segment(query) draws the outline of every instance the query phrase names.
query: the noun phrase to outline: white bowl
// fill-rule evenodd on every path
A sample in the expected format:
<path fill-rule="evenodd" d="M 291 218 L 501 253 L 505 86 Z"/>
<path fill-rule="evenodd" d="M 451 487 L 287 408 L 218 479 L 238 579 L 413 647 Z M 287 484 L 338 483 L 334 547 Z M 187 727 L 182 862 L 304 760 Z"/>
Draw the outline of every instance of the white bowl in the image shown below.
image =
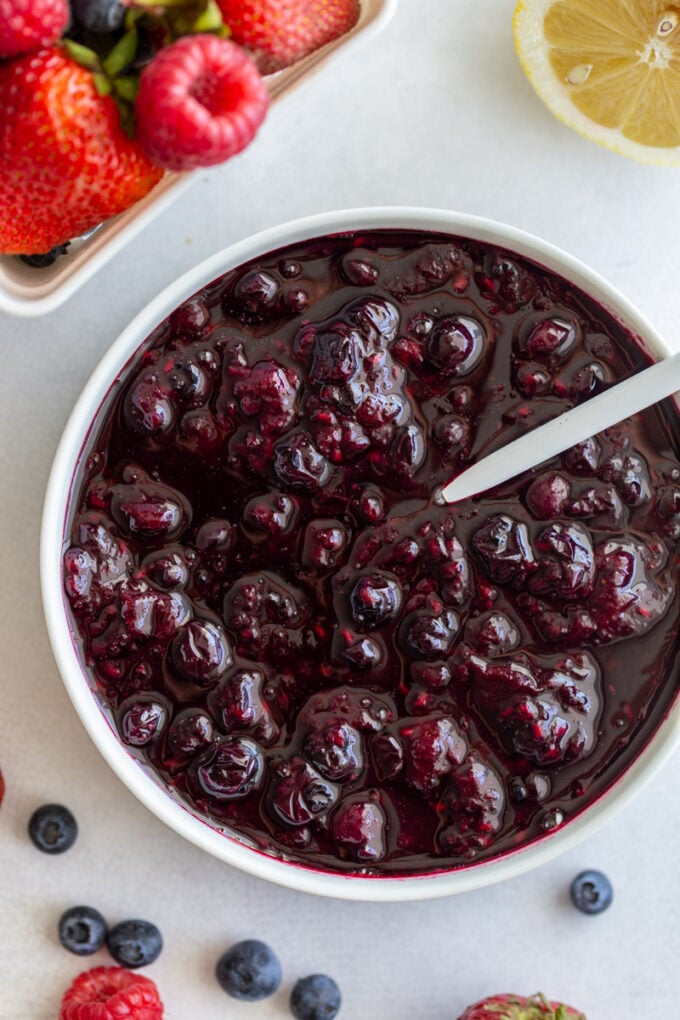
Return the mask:
<path fill-rule="evenodd" d="M 345 899 L 387 901 L 427 899 L 470 890 L 517 875 L 545 862 L 587 837 L 625 803 L 666 759 L 680 739 L 680 700 L 677 696 L 654 735 L 623 774 L 598 799 L 563 826 L 528 845 L 494 859 L 443 872 L 413 876 L 366 877 L 329 872 L 276 859 L 214 828 L 185 803 L 171 797 L 163 782 L 125 749 L 100 708 L 74 646 L 62 582 L 62 558 L 66 520 L 73 477 L 95 413 L 130 358 L 154 328 L 179 304 L 215 278 L 253 258 L 283 246 L 338 232 L 386 228 L 443 232 L 501 246 L 533 260 L 573 282 L 611 312 L 657 360 L 670 352 L 661 338 L 628 301 L 596 273 L 555 246 L 517 229 L 479 217 L 432 209 L 380 208 L 344 211 L 311 216 L 261 232 L 205 260 L 167 288 L 139 313 L 108 351 L 92 375 L 74 409 L 57 450 L 46 494 L 41 537 L 41 570 L 44 611 L 55 657 L 68 693 L 88 733 L 112 768 L 138 799 L 175 831 L 211 854 L 254 875 L 297 890 Z"/>

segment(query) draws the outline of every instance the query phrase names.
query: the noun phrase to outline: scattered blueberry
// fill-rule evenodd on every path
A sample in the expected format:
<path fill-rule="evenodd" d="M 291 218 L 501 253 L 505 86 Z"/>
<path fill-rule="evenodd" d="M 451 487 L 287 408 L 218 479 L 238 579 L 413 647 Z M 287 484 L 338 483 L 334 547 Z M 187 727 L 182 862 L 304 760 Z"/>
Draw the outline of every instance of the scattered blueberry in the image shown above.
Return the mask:
<path fill-rule="evenodd" d="M 570 888 L 570 893 L 573 904 L 580 911 L 586 914 L 600 914 L 609 907 L 613 898 L 613 888 L 607 876 L 595 870 L 581 872 L 573 881 Z"/>
<path fill-rule="evenodd" d="M 76 906 L 66 911 L 61 917 L 58 924 L 58 934 L 60 942 L 65 949 L 79 956 L 89 955 L 101 949 L 106 940 L 107 932 L 107 926 L 104 918 L 97 910 L 86 906 Z"/>
<path fill-rule="evenodd" d="M 327 975 L 315 974 L 301 979 L 296 983 L 291 994 L 290 1005 L 291 1011 L 296 1020 L 333 1020 L 338 1014 L 341 1004 L 341 992 L 335 981 Z"/>
<path fill-rule="evenodd" d="M 43 852 L 50 854 L 59 854 L 68 850 L 75 842 L 78 831 L 76 820 L 70 811 L 62 805 L 48 804 L 37 809 L 30 818 L 28 825 L 28 833 L 35 846 Z"/>
<path fill-rule="evenodd" d="M 223 990 L 233 997 L 245 1001 L 257 1001 L 272 995 L 279 987 L 281 980 L 281 968 L 278 958 L 267 945 L 257 940 L 245 940 L 233 946 L 220 957 L 216 966 L 216 977 Z"/>
<path fill-rule="evenodd" d="M 163 948 L 163 942 L 161 934 L 157 927 L 148 921 L 134 919 L 121 922 L 109 931 L 107 941 L 108 948 L 115 961 L 122 966 L 133 969 L 148 965 L 155 961 Z"/>
<path fill-rule="evenodd" d="M 19 257 L 20 261 L 32 268 L 46 268 L 54 264 L 59 258 L 67 253 L 70 242 L 55 246 L 45 253 L 21 255 Z"/>
<path fill-rule="evenodd" d="M 96 33 L 104 33 L 117 30 L 122 27 L 126 11 L 126 5 L 120 0 L 71 0 L 71 5 L 73 16 L 76 22 L 84 28 Z"/>

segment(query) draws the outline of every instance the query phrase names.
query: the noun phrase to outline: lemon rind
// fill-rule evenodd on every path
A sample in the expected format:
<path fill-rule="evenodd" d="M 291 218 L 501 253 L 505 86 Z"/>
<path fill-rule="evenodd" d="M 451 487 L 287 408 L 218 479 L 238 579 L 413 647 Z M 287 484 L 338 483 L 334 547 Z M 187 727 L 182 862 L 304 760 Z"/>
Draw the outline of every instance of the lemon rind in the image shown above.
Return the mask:
<path fill-rule="evenodd" d="M 513 27 L 515 46 L 522 68 L 537 95 L 558 120 L 584 137 L 611 151 L 645 164 L 657 166 L 680 166 L 680 146 L 666 148 L 646 145 L 626 138 L 619 129 L 603 127 L 583 114 L 572 102 L 567 88 L 557 78 L 550 63 L 547 45 L 543 31 L 543 16 L 555 0 L 518 0 L 513 17 Z"/>

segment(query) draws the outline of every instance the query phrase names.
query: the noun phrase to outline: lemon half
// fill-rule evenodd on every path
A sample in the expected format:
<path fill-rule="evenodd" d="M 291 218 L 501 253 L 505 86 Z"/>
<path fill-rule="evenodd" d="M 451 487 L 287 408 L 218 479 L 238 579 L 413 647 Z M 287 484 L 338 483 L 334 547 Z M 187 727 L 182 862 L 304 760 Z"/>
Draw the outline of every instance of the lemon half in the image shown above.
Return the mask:
<path fill-rule="evenodd" d="M 523 68 L 539 97 L 560 120 L 589 139 L 629 157 L 657 165 L 680 165 L 680 5 L 656 0 L 519 0 L 514 15 L 515 46 Z"/>

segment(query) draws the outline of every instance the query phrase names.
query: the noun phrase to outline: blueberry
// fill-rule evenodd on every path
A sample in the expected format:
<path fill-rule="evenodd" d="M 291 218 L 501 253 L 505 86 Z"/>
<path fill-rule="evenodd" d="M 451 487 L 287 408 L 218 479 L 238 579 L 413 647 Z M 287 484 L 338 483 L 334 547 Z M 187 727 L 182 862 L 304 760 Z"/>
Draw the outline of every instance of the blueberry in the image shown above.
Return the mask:
<path fill-rule="evenodd" d="M 341 1004 L 341 995 L 339 987 L 333 979 L 326 975 L 316 974 L 301 979 L 296 983 L 291 994 L 290 1005 L 291 1011 L 296 1020 L 333 1020 L 338 1014 Z"/>
<path fill-rule="evenodd" d="M 398 614 L 402 601 L 402 591 L 398 578 L 385 573 L 378 572 L 358 578 L 350 594 L 350 601 L 353 618 L 358 625 L 367 629 L 376 629 Z"/>
<path fill-rule="evenodd" d="M 120 0 L 71 0 L 71 6 L 74 18 L 82 27 L 96 33 L 104 33 L 117 30 L 123 25 L 126 9 L 126 5 Z"/>
<path fill-rule="evenodd" d="M 234 945 L 221 956 L 216 964 L 216 978 L 222 989 L 234 998 L 245 1001 L 257 1001 L 272 995 L 279 987 L 281 980 L 281 968 L 278 958 L 266 944 L 257 940 L 245 940 Z"/>
<path fill-rule="evenodd" d="M 157 959 L 163 947 L 163 942 L 161 934 L 157 927 L 149 921 L 134 919 L 121 922 L 109 931 L 107 941 L 108 949 L 115 961 L 121 965 L 130 969 L 134 969 L 151 964 Z"/>
<path fill-rule="evenodd" d="M 48 804 L 37 809 L 30 818 L 28 825 L 28 833 L 35 846 L 43 852 L 50 854 L 59 854 L 68 850 L 75 842 L 78 831 L 76 820 L 70 811 L 62 805 Z"/>
<path fill-rule="evenodd" d="M 76 906 L 66 911 L 61 917 L 58 924 L 58 934 L 60 942 L 65 949 L 79 956 L 89 955 L 101 949 L 105 942 L 107 934 L 107 926 L 104 918 L 97 910 L 86 906 Z"/>
<path fill-rule="evenodd" d="M 613 888 L 607 876 L 597 870 L 590 870 L 580 873 L 573 881 L 570 888 L 570 893 L 573 904 L 580 911 L 586 914 L 599 914 L 606 910 L 611 904 L 613 897 Z"/>
<path fill-rule="evenodd" d="M 46 268 L 52 265 L 62 256 L 66 254 L 70 243 L 68 241 L 63 244 L 56 245 L 48 251 L 40 254 L 20 255 L 19 258 L 23 263 L 33 268 Z"/>

